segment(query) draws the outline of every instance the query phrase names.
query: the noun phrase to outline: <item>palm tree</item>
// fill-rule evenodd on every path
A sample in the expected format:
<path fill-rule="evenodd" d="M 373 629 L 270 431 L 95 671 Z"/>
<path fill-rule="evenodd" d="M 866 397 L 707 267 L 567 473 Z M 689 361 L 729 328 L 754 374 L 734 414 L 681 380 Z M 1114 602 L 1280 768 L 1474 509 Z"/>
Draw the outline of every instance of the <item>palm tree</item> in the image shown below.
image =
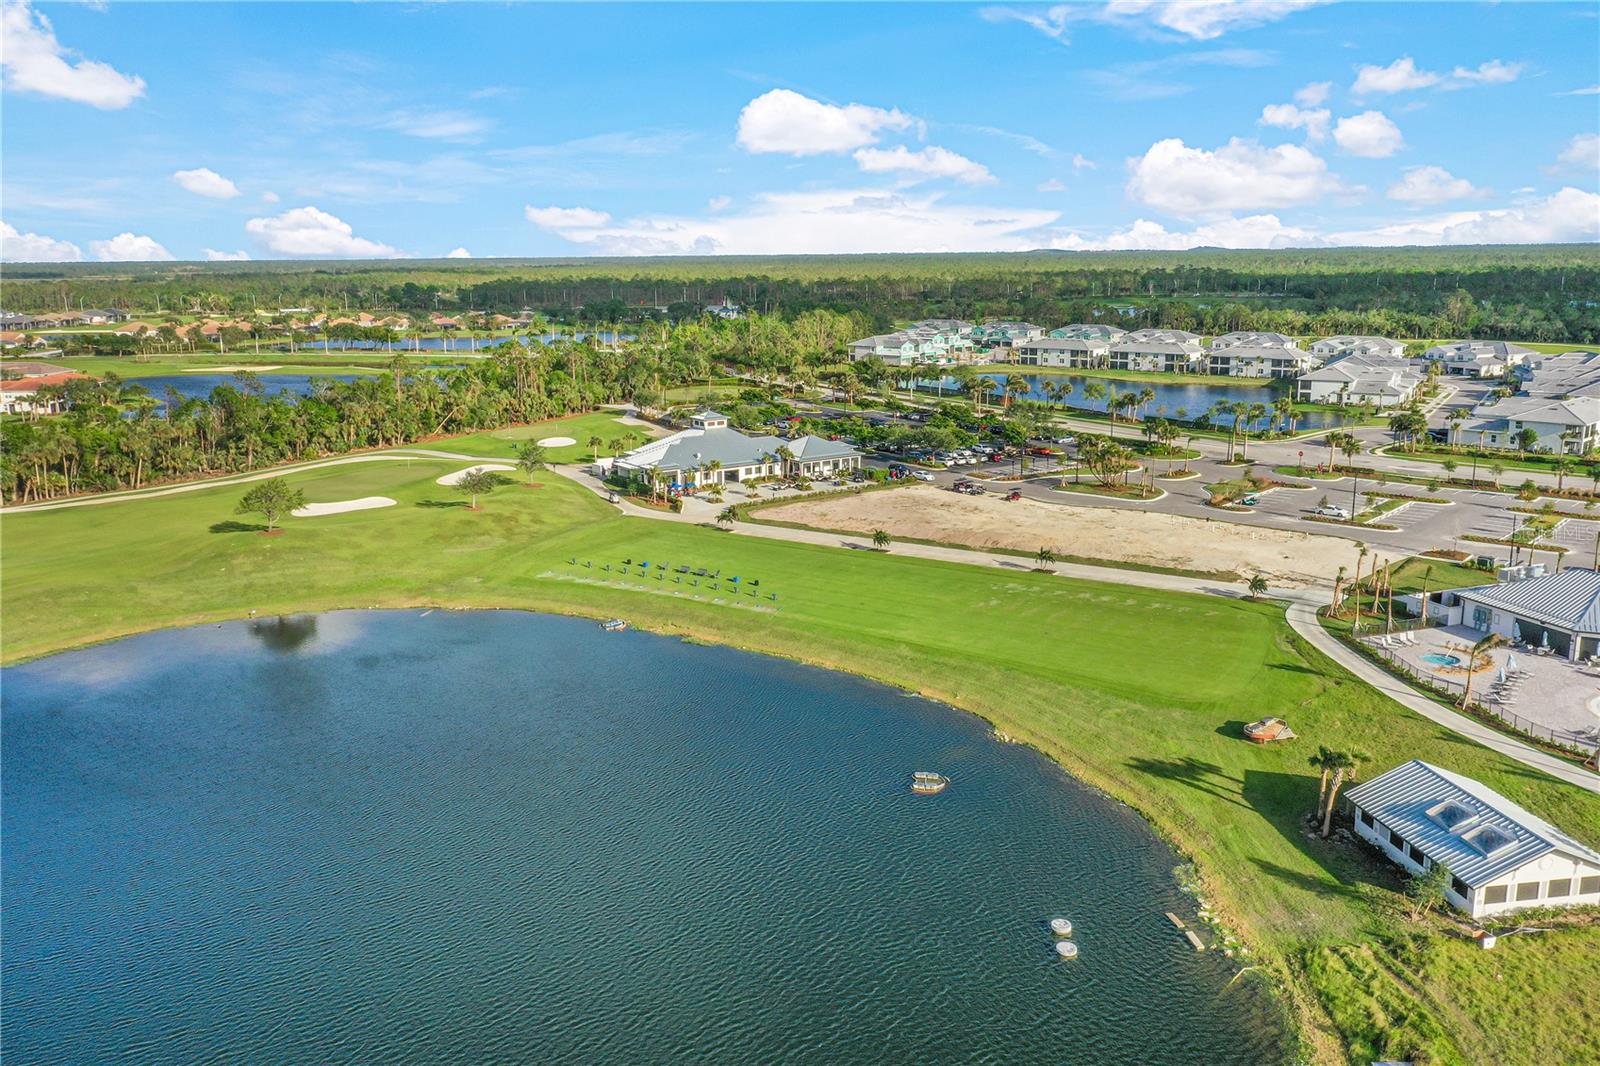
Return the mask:
<path fill-rule="evenodd" d="M 1056 561 L 1056 554 L 1052 549 L 1047 546 L 1041 546 L 1035 554 L 1035 558 L 1040 568 L 1047 568 Z"/>
<path fill-rule="evenodd" d="M 1472 680 L 1480 662 L 1480 657 L 1487 659 L 1487 652 L 1504 642 L 1504 637 L 1491 632 L 1479 640 L 1473 645 L 1469 653 L 1463 694 L 1460 705 L 1463 709 L 1469 705 Z"/>
<path fill-rule="evenodd" d="M 872 543 L 877 550 L 883 551 L 887 551 L 891 541 L 891 535 L 885 530 L 880 528 L 874 530 L 871 535 L 871 539 Z"/>
<path fill-rule="evenodd" d="M 1287 396 L 1279 396 L 1273 403 L 1272 407 L 1277 419 L 1282 423 L 1287 423 L 1288 431 L 1291 435 L 1294 431 L 1293 412 L 1293 401 Z"/>
<path fill-rule="evenodd" d="M 1256 600 L 1268 591 L 1268 584 L 1265 578 L 1259 572 L 1250 578 L 1247 587 L 1251 599 Z"/>
<path fill-rule="evenodd" d="M 1369 757 L 1362 752 L 1335 751 L 1332 758 L 1332 777 L 1322 822 L 1321 834 L 1325 839 L 1330 834 L 1332 816 L 1339 790 L 1347 780 L 1354 780 L 1356 771 L 1360 763 Z"/>
<path fill-rule="evenodd" d="M 730 505 L 721 510 L 716 518 L 717 525 L 730 527 L 738 520 L 738 514 L 737 510 L 734 506 Z"/>
<path fill-rule="evenodd" d="M 1341 597 L 1346 570 L 1345 566 L 1340 566 L 1337 571 L 1331 609 L 1334 613 L 1338 611 L 1341 603 Z"/>
<path fill-rule="evenodd" d="M 1358 542 L 1358 561 L 1352 585 L 1352 589 L 1354 596 L 1355 612 L 1352 627 L 1352 632 L 1358 631 L 1360 627 L 1361 615 L 1361 573 L 1364 560 L 1369 553 L 1368 547 L 1363 543 Z"/>
<path fill-rule="evenodd" d="M 595 462 L 598 462 L 599 451 L 603 444 L 602 438 L 597 435 L 591 435 L 588 439 L 586 443 L 593 451 Z"/>
<path fill-rule="evenodd" d="M 1314 811 L 1319 812 L 1323 809 L 1326 797 L 1328 783 L 1333 769 L 1334 751 L 1325 745 L 1318 747 L 1317 752 L 1308 759 L 1308 763 L 1314 768 L 1319 770 L 1319 794 Z"/>

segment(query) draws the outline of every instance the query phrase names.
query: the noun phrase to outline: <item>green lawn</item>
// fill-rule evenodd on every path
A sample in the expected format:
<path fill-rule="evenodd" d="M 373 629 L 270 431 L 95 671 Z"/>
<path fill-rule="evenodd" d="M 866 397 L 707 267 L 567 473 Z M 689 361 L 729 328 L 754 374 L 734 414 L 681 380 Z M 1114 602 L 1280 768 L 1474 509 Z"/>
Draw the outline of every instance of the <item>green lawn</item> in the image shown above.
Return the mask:
<path fill-rule="evenodd" d="M 547 447 L 546 460 L 553 463 L 577 463 L 593 461 L 596 452 L 587 442 L 593 437 L 601 438 L 600 456 L 612 455 L 611 443 L 633 434 L 633 447 L 662 433 L 654 427 L 624 424 L 617 415 L 601 412 L 490 431 L 422 446 L 466 454 L 513 459 L 521 442 L 567 436 L 577 442 L 571 445 Z"/>
<path fill-rule="evenodd" d="M 239 487 L 4 518 L 0 606 L 7 620 L 6 661 L 161 626 L 261 614 L 347 607 L 420 605 L 508 607 L 623 617 L 646 628 L 788 656 L 869 676 L 972 710 L 1139 810 L 1196 863 L 1206 902 L 1246 938 L 1264 969 L 1286 987 L 1312 1061 L 1335 1062 L 1375 1045 L 1399 1052 L 1427 1043 L 1447 1062 L 1535 1061 L 1534 1043 L 1508 1049 L 1487 1033 L 1535 987 L 1557 1001 L 1527 1008 L 1562 1012 L 1591 1044 L 1600 1036 L 1583 985 L 1551 979 L 1570 956 L 1561 940 L 1519 936 L 1502 952 L 1442 956 L 1467 976 L 1441 982 L 1425 1001 L 1350 978 L 1344 954 L 1359 950 L 1412 982 L 1428 980 L 1436 963 L 1421 962 L 1392 906 L 1395 875 L 1348 846 L 1306 835 L 1300 818 L 1315 800 L 1316 781 L 1305 759 L 1319 744 L 1364 749 L 1374 770 L 1420 756 L 1481 779 L 1584 839 L 1600 842 L 1600 798 L 1540 776 L 1392 705 L 1327 662 L 1287 630 L 1279 607 L 1228 598 L 1165 593 L 861 551 L 777 542 L 700 527 L 621 517 L 593 495 L 547 471 L 529 488 L 520 472 L 469 512 L 461 495 L 434 482 L 460 461 L 412 460 L 337 467 L 291 476 L 315 502 L 387 494 L 396 508 L 288 521 L 283 536 L 257 536 L 253 519 L 232 514 Z M 618 573 L 623 558 L 707 567 L 761 581 L 761 599 Z M 470 454 L 509 455 L 519 433 L 584 437 L 592 416 L 437 443 Z M 1242 741 L 1240 724 L 1268 713 L 1289 718 L 1301 740 L 1263 748 Z M 1487 983 L 1514 950 L 1539 981 Z M 1416 1019 L 1382 1039 L 1398 995 Z M 1579 933 L 1592 972 L 1600 935 Z"/>

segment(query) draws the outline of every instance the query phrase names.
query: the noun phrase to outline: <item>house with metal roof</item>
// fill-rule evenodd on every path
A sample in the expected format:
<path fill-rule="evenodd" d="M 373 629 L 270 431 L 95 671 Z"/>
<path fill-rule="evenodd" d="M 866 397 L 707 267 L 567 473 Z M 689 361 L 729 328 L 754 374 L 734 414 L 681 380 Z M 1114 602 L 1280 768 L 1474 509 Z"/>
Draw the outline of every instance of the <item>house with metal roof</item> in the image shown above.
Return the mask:
<path fill-rule="evenodd" d="M 1468 627 L 1481 634 L 1497 634 L 1513 643 L 1549 649 L 1551 654 L 1574 660 L 1588 659 L 1600 653 L 1600 572 L 1572 566 L 1555 573 L 1481 586 L 1457 589 L 1440 595 L 1443 621 Z"/>
<path fill-rule="evenodd" d="M 1280 333 L 1259 331 L 1236 331 L 1214 337 L 1209 346 L 1213 352 L 1240 347 L 1265 348 L 1299 348 L 1299 340 Z"/>
<path fill-rule="evenodd" d="M 780 476 L 810 479 L 835 476 L 861 468 L 861 452 L 848 444 L 807 435 L 794 438 L 747 435 L 731 427 L 727 416 L 708 409 L 691 416 L 689 428 L 650 442 L 616 458 L 604 458 L 595 463 L 595 472 L 601 476 L 615 474 L 670 491 L 682 492 L 725 483 Z"/>
<path fill-rule="evenodd" d="M 1600 903 L 1600 854 L 1482 783 L 1420 760 L 1411 760 L 1351 789 L 1345 796 L 1357 834 L 1413 876 L 1443 864 L 1452 876 L 1445 898 L 1474 919 L 1532 907 L 1569 906 Z"/>

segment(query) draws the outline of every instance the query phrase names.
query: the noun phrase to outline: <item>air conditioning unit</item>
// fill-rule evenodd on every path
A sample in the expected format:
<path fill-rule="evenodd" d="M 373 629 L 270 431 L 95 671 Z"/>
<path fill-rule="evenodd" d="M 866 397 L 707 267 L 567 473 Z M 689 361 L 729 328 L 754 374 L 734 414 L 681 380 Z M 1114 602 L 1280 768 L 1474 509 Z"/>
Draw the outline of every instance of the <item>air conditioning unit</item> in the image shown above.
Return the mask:
<path fill-rule="evenodd" d="M 1499 569 L 1498 577 L 1501 582 L 1513 582 L 1523 580 L 1527 575 L 1527 567 L 1520 565 L 1518 566 L 1506 566 Z"/>

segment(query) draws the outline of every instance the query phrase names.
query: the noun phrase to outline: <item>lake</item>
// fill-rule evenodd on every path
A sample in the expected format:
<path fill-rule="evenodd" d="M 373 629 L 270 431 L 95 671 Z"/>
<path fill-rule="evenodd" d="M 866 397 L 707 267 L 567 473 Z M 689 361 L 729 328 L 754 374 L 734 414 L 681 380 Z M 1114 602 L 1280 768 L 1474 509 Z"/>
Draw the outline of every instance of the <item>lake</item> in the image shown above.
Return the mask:
<path fill-rule="evenodd" d="M 169 388 L 179 393 L 186 399 L 208 399 L 215 388 L 222 385 L 238 388 L 240 384 L 233 373 L 208 374 L 192 373 L 178 373 L 142 377 L 129 379 L 129 383 L 142 385 L 158 400 L 164 399 Z M 265 395 L 287 393 L 299 396 L 310 396 L 315 381 L 351 381 L 362 375 L 346 374 L 322 374 L 314 375 L 270 372 L 254 375 L 261 381 Z"/>
<path fill-rule="evenodd" d="M 881 1062 L 1265 1063 L 1286 1054 L 1278 1008 L 1221 953 L 1194 953 L 1162 913 L 1195 914 L 1172 875 L 1178 859 L 1130 810 L 1079 784 L 1033 750 L 996 741 L 977 718 L 846 675 L 636 632 L 604 634 L 591 622 L 516 612 L 352 612 L 163 631 L 5 669 L 0 721 L 5 933 L 1 1034 L 8 1062 L 198 1061 Z M 1057 960 L 1046 922 L 1060 914 L 1076 923 L 1079 959 Z M 934 798 L 908 792 L 913 769 L 941 770 L 954 782 Z"/>
<path fill-rule="evenodd" d="M 1154 391 L 1155 398 L 1148 407 L 1148 413 L 1159 414 L 1162 407 L 1166 409 L 1164 417 L 1191 420 L 1208 411 L 1218 402 L 1270 405 L 1280 396 L 1293 394 L 1292 381 L 1278 381 L 1262 386 L 1229 384 L 1227 378 L 1218 378 L 1218 384 L 1126 380 L 1070 374 L 1023 374 L 1031 389 L 1024 398 L 1040 401 L 1055 402 L 1039 388 L 1043 382 L 1071 382 L 1074 391 L 1065 402 L 1068 407 L 1101 412 L 1105 411 L 1105 399 L 1091 400 L 1083 395 L 1085 383 L 1096 381 L 1106 385 L 1109 391 L 1136 392 L 1148 387 Z M 1332 428 L 1356 422 L 1358 416 L 1329 411 L 1309 411 L 1296 414 L 1296 429 Z M 955 391 L 955 378 L 946 378 L 941 382 L 929 381 L 919 383 L 919 388 Z M 1252 432 L 1272 423 L 1276 418 L 1270 415 L 1251 426 Z M 1232 422 L 1231 417 L 1213 418 L 1215 424 L 1226 426 Z M 1006 373 L 983 375 L 999 382 L 1006 381 Z"/>
<path fill-rule="evenodd" d="M 522 336 L 492 336 L 488 337 L 447 335 L 442 337 L 408 337 L 392 342 L 334 339 L 297 343 L 296 349 L 339 351 L 380 351 L 398 354 L 415 351 L 440 351 L 470 353 L 495 347 L 511 340 L 523 340 Z M 565 334 L 545 333 L 536 338 L 547 344 L 562 338 L 582 342 L 590 336 L 587 332 L 579 331 Z M 594 335 L 600 343 L 610 345 L 619 341 L 635 339 L 635 335 L 600 330 Z M 280 345 L 277 350 L 289 351 L 287 345 Z"/>

